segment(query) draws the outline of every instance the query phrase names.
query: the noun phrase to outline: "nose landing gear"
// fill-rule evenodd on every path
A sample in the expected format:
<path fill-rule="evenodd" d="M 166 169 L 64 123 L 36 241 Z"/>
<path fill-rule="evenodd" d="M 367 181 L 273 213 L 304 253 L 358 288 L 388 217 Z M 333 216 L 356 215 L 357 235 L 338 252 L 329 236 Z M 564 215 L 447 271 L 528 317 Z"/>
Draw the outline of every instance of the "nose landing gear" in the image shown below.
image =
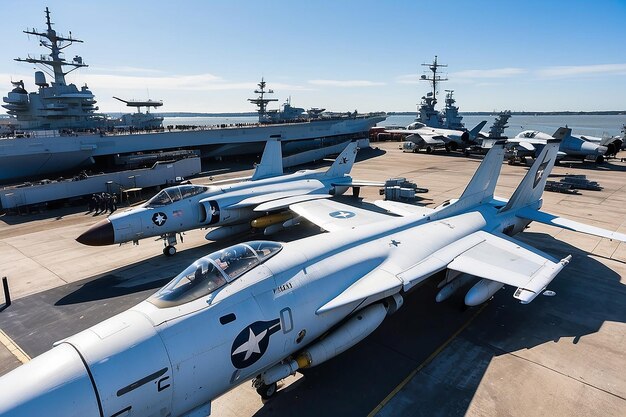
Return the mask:
<path fill-rule="evenodd" d="M 177 250 L 176 249 L 175 245 L 177 244 L 176 233 L 168 233 L 161 236 L 161 237 L 164 241 L 164 246 L 163 253 L 164 255 L 169 257 L 175 255 Z M 181 236 L 181 242 L 182 240 L 182 234 Z"/>

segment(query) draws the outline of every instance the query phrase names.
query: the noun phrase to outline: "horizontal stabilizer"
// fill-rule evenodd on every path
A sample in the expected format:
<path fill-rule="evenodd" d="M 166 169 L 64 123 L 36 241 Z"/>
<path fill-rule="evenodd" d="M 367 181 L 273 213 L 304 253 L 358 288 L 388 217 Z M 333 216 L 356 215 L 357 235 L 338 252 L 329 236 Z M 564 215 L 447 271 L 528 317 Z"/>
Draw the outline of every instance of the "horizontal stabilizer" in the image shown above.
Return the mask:
<path fill-rule="evenodd" d="M 385 182 L 369 181 L 357 180 L 353 180 L 349 182 L 341 182 L 331 183 L 332 186 L 358 187 L 372 186 L 373 187 L 385 187 Z"/>
<path fill-rule="evenodd" d="M 298 195 L 265 202 L 254 208 L 254 211 L 259 212 L 266 212 L 273 211 L 286 208 L 293 204 L 311 200 L 331 198 L 332 196 L 328 194 L 306 194 L 302 195 Z"/>
<path fill-rule="evenodd" d="M 436 210 L 430 208 L 388 200 L 377 200 L 373 202 L 375 205 L 388 211 L 389 212 L 403 217 L 415 215 L 428 216 Z"/>
<path fill-rule="evenodd" d="M 382 269 L 378 268 L 361 278 L 336 297 L 325 304 L 316 311 L 318 315 L 331 310 L 370 298 L 370 301 L 376 301 L 397 293 L 402 286 L 402 282 L 394 275 Z"/>
<path fill-rule="evenodd" d="M 600 228 L 588 225 L 540 211 L 529 208 L 523 208 L 517 211 L 516 216 L 525 219 L 569 230 L 588 234 L 615 240 L 626 242 L 626 234 L 615 232 Z"/>

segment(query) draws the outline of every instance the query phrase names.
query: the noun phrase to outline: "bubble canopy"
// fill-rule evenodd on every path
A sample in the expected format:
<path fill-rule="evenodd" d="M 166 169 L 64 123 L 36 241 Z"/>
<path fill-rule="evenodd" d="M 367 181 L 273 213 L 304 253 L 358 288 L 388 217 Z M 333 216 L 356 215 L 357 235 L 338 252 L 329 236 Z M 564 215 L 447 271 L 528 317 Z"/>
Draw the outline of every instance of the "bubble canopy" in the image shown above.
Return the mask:
<path fill-rule="evenodd" d="M 282 248 L 281 243 L 266 241 L 252 241 L 231 246 L 206 256 L 197 260 L 156 293 L 147 300 L 159 308 L 172 307 L 186 303 L 208 295 L 238 278 L 240 276 L 254 268 L 279 252 Z"/>
<path fill-rule="evenodd" d="M 179 186 L 169 187 L 161 191 L 149 200 L 145 205 L 147 207 L 161 207 L 183 199 L 197 195 L 209 190 L 209 187 L 196 185 L 181 185 Z"/>

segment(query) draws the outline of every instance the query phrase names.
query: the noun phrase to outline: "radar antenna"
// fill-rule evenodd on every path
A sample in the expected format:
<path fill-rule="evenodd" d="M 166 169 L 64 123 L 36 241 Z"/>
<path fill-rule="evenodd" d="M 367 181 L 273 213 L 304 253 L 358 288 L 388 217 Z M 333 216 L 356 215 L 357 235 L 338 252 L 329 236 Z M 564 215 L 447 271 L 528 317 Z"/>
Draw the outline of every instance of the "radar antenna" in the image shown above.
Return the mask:
<path fill-rule="evenodd" d="M 420 79 L 424 81 L 428 81 L 432 83 L 432 103 L 433 107 L 437 102 L 436 98 L 437 90 L 437 83 L 448 80 L 448 78 L 443 78 L 437 74 L 439 68 L 444 68 L 448 66 L 447 64 L 439 64 L 437 55 L 435 57 L 433 63 L 429 64 L 425 63 L 420 65 L 428 67 L 432 74 L 431 76 L 427 73 L 423 74 Z"/>
<path fill-rule="evenodd" d="M 39 58 L 29 55 L 25 58 L 15 58 L 15 61 L 37 64 L 52 68 L 54 75 L 55 85 L 66 86 L 65 75 L 81 67 L 89 66 L 83 62 L 82 57 L 77 55 L 70 61 L 66 61 L 61 55 L 61 51 L 76 42 L 82 43 L 83 41 L 72 37 L 71 31 L 67 37 L 57 33 L 52 27 L 53 23 L 51 22 L 49 9 L 46 6 L 46 23 L 47 29 L 45 32 L 34 29 L 28 29 L 22 32 L 40 37 L 40 45 L 52 51 L 49 55 L 41 55 Z M 63 71 L 64 66 L 74 67 L 67 71 Z"/>
<path fill-rule="evenodd" d="M 267 107 L 268 102 L 279 101 L 275 98 L 265 98 L 265 94 L 274 94 L 273 90 L 265 90 L 266 84 L 263 77 L 261 81 L 258 85 L 258 89 L 254 90 L 254 93 L 259 94 L 258 98 L 248 99 L 248 101 L 254 104 L 258 107 L 259 121 L 263 121 L 265 118 Z"/>

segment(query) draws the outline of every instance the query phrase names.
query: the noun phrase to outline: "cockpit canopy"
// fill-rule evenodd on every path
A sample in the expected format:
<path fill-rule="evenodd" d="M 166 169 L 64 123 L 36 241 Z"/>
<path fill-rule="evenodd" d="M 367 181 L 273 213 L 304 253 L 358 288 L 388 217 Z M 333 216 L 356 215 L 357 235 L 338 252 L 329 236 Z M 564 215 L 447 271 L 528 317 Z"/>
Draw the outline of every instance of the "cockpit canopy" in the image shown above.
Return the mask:
<path fill-rule="evenodd" d="M 161 207 L 183 199 L 197 195 L 209 190 L 209 187 L 196 185 L 178 185 L 180 186 L 169 187 L 161 191 L 149 200 L 145 205 L 145 207 Z"/>
<path fill-rule="evenodd" d="M 406 129 L 411 130 L 416 130 L 422 128 L 426 126 L 424 123 L 418 122 L 414 122 L 409 125 L 408 125 Z"/>
<path fill-rule="evenodd" d="M 228 284 L 265 261 L 280 251 L 282 247 L 281 243 L 266 241 L 253 241 L 232 246 L 213 253 L 197 260 L 156 293 L 147 300 L 159 308 L 177 306 L 197 299 L 207 295 Z"/>

